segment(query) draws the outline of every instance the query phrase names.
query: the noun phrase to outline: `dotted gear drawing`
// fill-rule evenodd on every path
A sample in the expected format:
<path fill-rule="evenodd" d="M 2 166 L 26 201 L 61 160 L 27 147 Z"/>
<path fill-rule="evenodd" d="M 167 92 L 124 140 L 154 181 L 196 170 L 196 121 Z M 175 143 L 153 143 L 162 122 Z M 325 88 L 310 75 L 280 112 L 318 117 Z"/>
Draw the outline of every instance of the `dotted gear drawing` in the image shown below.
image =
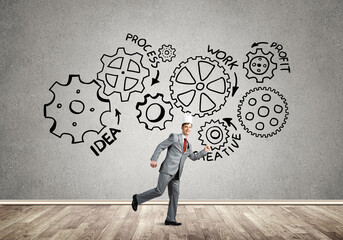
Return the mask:
<path fill-rule="evenodd" d="M 167 62 L 167 61 L 171 62 L 172 60 L 172 58 L 176 57 L 175 53 L 176 49 L 171 47 L 173 46 L 171 45 L 164 45 L 163 43 L 162 48 L 161 48 L 158 49 L 159 53 L 158 57 L 159 56 L 162 60 L 163 62 Z"/>
<path fill-rule="evenodd" d="M 137 52 L 132 54 L 126 52 L 124 47 L 120 47 L 114 55 L 110 56 L 104 54 L 101 59 L 103 66 L 102 70 L 97 74 L 97 79 L 105 83 L 104 90 L 104 94 L 109 96 L 115 92 L 120 94 L 121 100 L 123 103 L 129 100 L 131 93 L 136 92 L 140 93 L 144 91 L 145 88 L 143 84 L 144 79 L 148 77 L 150 73 L 149 69 L 143 66 L 142 61 L 143 55 Z"/>
<path fill-rule="evenodd" d="M 44 105 L 44 115 L 46 118 L 50 118 L 55 121 L 50 129 L 50 132 L 60 138 L 64 134 L 72 136 L 72 144 L 76 143 L 80 143 L 84 141 L 83 138 L 86 133 L 92 131 L 98 133 L 106 126 L 102 124 L 101 119 L 102 115 L 106 112 L 110 112 L 110 104 L 109 100 L 101 98 L 99 94 L 100 85 L 94 79 L 91 83 L 86 83 L 81 80 L 80 75 L 69 75 L 68 81 L 65 85 L 55 82 L 49 89 L 53 94 L 53 98 L 51 102 Z"/>
<path fill-rule="evenodd" d="M 185 62 L 181 62 L 174 72 L 170 79 L 171 84 L 170 85 L 171 97 L 173 100 L 176 107 L 181 108 L 182 112 L 192 114 L 193 116 L 198 115 L 200 118 L 206 115 L 211 115 L 215 112 L 220 110 L 225 104 L 230 93 L 231 84 L 229 80 L 230 76 L 225 70 L 216 60 L 211 60 L 210 58 L 197 56 L 198 57 L 188 58 Z"/>
<path fill-rule="evenodd" d="M 216 150 L 215 149 L 219 150 L 223 147 L 228 143 L 229 133 L 229 131 L 224 123 L 218 120 L 214 122 L 213 118 L 210 122 L 205 122 L 205 125 L 201 127 L 199 131 L 198 130 L 199 136 L 199 140 L 201 141 L 201 145 L 210 145 L 212 150 Z"/>
<path fill-rule="evenodd" d="M 173 107 L 171 103 L 164 100 L 162 94 L 158 93 L 154 97 L 149 94 L 144 96 L 144 102 L 139 102 L 136 104 L 136 108 L 140 113 L 136 116 L 140 123 L 144 123 L 146 129 L 151 130 L 157 128 L 161 130 L 165 129 L 165 125 L 168 121 L 172 122 L 174 116 L 171 112 Z"/>
<path fill-rule="evenodd" d="M 283 128 L 285 124 L 289 114 L 288 109 L 288 105 L 285 98 L 279 92 L 274 89 L 263 87 L 259 87 L 251 90 L 244 95 L 238 107 L 238 119 L 245 130 L 252 135 L 265 138 L 274 136 Z"/>
<path fill-rule="evenodd" d="M 277 64 L 272 61 L 274 54 L 269 51 L 266 55 L 263 51 L 262 48 L 257 48 L 255 53 L 250 52 L 246 55 L 249 59 L 247 61 L 243 63 L 243 68 L 247 70 L 247 72 L 246 76 L 248 79 L 255 78 L 257 83 L 263 83 L 264 79 L 269 78 L 267 79 L 272 79 L 273 75 L 274 76 L 273 72 L 277 69 Z"/>

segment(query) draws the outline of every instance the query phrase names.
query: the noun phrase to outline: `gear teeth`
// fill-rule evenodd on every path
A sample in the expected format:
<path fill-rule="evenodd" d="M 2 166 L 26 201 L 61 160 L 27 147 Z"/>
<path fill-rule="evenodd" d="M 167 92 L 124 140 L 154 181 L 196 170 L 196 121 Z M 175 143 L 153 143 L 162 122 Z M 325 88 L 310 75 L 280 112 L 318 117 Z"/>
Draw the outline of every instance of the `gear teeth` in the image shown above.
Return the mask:
<path fill-rule="evenodd" d="M 94 80 L 88 83 L 83 82 L 80 77 L 80 75 L 69 75 L 67 84 L 61 84 L 57 82 L 54 83 L 49 90 L 53 93 L 53 98 L 51 102 L 44 105 L 44 116 L 53 120 L 53 124 L 50 129 L 51 133 L 60 138 L 64 135 L 70 135 L 72 139 L 72 143 L 79 143 L 84 141 L 83 138 L 86 133 L 92 131 L 98 133 L 100 133 L 105 126 L 101 121 L 102 115 L 106 112 L 110 112 L 110 102 L 106 99 L 102 99 L 99 95 L 100 85 Z M 96 95 L 98 99 L 95 102 L 94 98 L 89 98 L 90 93 Z M 99 117 L 99 121 L 95 121 L 94 116 Z"/>
<path fill-rule="evenodd" d="M 201 141 L 201 145 L 207 145 L 207 144 L 209 141 L 213 149 L 212 150 L 216 149 L 219 150 L 223 148 L 228 142 L 229 134 L 228 136 L 229 131 L 224 123 L 218 120 L 214 121 L 213 118 L 210 122 L 206 122 L 204 126 L 202 126 L 198 132 L 199 134 L 199 138 L 197 138 Z M 210 140 L 206 139 L 206 132 L 210 130 L 212 128 L 216 128 L 216 131 L 222 133 L 222 140 L 219 142 L 215 144 L 213 144 Z"/>
<path fill-rule="evenodd" d="M 171 62 L 172 60 L 175 56 L 175 51 L 176 51 L 174 47 L 173 49 L 171 45 L 169 45 L 167 46 L 163 44 L 162 46 L 163 47 L 159 49 L 159 56 L 162 60 L 164 62 Z"/>
<path fill-rule="evenodd" d="M 104 82 L 104 87 L 103 92 L 106 96 L 110 96 L 114 93 L 119 93 L 122 103 L 128 101 L 132 93 L 136 92 L 140 93 L 144 91 L 145 88 L 143 82 L 150 74 L 150 70 L 148 68 L 144 67 L 142 63 L 143 55 L 139 53 L 126 53 L 125 48 L 119 47 L 114 55 L 110 56 L 105 54 L 101 57 L 101 61 L 103 64 L 101 71 L 97 73 L 97 80 Z M 130 78 L 138 81 L 132 85 L 133 86 L 126 90 L 126 85 Z M 121 61 L 119 65 L 115 67 L 109 65 L 114 61 Z M 138 69 L 130 69 L 130 64 L 134 63 Z M 108 80 L 106 76 L 112 76 L 116 80 Z"/>
<path fill-rule="evenodd" d="M 230 81 L 230 76 L 223 67 L 219 65 L 218 61 L 211 59 L 207 57 L 197 56 L 192 56 L 194 57 L 189 57 L 186 61 L 179 63 L 177 67 L 174 70 L 172 75 L 170 79 L 170 83 L 169 87 L 171 94 L 171 98 L 174 104 L 177 108 L 181 108 L 182 113 L 190 113 L 194 116 L 198 116 L 200 118 L 205 116 L 209 116 L 220 110 L 225 104 L 230 94 L 231 83 Z M 190 72 L 189 68 L 197 69 L 196 74 L 194 69 L 192 76 L 196 81 L 194 85 L 198 83 L 203 82 L 199 77 L 199 61 L 204 61 L 214 66 L 214 67 L 210 74 L 215 74 L 218 78 L 214 79 L 220 79 L 218 76 L 222 77 L 224 79 L 225 89 L 225 94 L 223 94 L 223 99 L 218 103 L 217 101 L 213 101 L 215 107 L 209 110 L 201 112 L 200 109 L 200 94 L 201 90 L 197 91 L 195 95 L 191 101 L 187 106 L 180 102 L 177 97 L 179 94 L 187 92 L 187 90 L 183 89 L 181 83 L 177 82 L 178 74 L 186 67 Z M 206 81 L 207 81 L 209 77 L 208 75 Z M 196 99 L 194 102 L 194 97 Z"/>
<path fill-rule="evenodd" d="M 259 88 L 250 89 L 243 97 L 239 102 L 238 108 L 238 112 L 237 116 L 240 123 L 244 130 L 256 137 L 266 138 L 274 136 L 283 128 L 286 123 L 289 114 L 287 102 L 283 95 L 276 90 L 269 87 L 257 87 Z M 279 124 L 274 127 L 270 127 L 274 130 L 263 131 L 264 129 L 260 130 L 256 129 L 252 130 L 254 123 L 260 120 L 263 122 L 261 119 L 267 119 L 267 116 L 264 116 L 258 120 L 249 120 L 243 119 L 243 111 L 246 112 L 248 111 L 254 113 L 257 117 L 259 113 L 256 109 L 258 105 L 257 102 L 254 106 L 256 105 L 256 107 L 249 107 L 247 101 L 248 95 L 251 101 L 252 98 L 258 99 L 262 99 L 263 105 L 264 107 L 268 107 L 273 110 L 276 105 L 279 105 L 283 107 L 283 112 L 277 113 L 281 115 L 278 120 Z M 276 102 L 274 105 L 268 101 L 268 105 L 263 99 L 263 96 L 267 93 L 272 95 L 274 99 L 273 101 Z M 261 131 L 263 132 L 258 133 L 254 130 Z M 266 122 L 263 123 L 266 124 Z"/>
<path fill-rule="evenodd" d="M 246 54 L 247 58 L 248 58 L 246 62 L 243 63 L 243 68 L 247 71 L 245 76 L 249 79 L 255 79 L 257 83 L 263 83 L 265 78 L 266 79 L 272 79 L 274 76 L 274 72 L 277 68 L 277 64 L 273 61 L 274 54 L 273 53 L 269 51 L 267 54 L 263 52 L 262 48 L 257 48 L 255 53 L 250 52 Z M 260 61 L 264 62 L 264 68 L 261 67 L 262 64 L 258 65 L 255 61 L 255 60 L 258 56 L 260 60 Z M 258 66 L 257 69 L 256 68 L 255 70 L 256 66 Z"/>
<path fill-rule="evenodd" d="M 168 121 L 172 122 L 174 116 L 171 112 L 171 111 L 173 107 L 171 103 L 169 102 L 164 101 L 163 96 L 163 95 L 159 93 L 154 96 L 154 97 L 149 94 L 145 95 L 144 97 L 144 101 L 142 102 L 138 102 L 136 105 L 136 109 L 140 112 L 137 116 L 139 123 L 143 123 L 145 126 L 145 128 L 152 131 L 155 127 L 161 130 L 165 129 L 165 125 Z M 154 120 L 154 121 L 149 120 L 146 114 L 148 113 L 149 107 L 153 105 L 154 104 L 156 104 L 160 106 L 164 111 L 164 113 L 158 121 Z"/>

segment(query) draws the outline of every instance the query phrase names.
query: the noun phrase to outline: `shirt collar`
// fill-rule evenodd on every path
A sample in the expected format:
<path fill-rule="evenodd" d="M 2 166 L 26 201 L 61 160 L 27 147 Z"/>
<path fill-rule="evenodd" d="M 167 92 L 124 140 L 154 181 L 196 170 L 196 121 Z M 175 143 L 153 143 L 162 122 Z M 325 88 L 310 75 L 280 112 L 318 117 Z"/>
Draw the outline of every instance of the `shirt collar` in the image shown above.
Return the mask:
<path fill-rule="evenodd" d="M 187 139 L 184 134 L 181 134 L 182 136 L 183 141 L 185 138 Z"/>

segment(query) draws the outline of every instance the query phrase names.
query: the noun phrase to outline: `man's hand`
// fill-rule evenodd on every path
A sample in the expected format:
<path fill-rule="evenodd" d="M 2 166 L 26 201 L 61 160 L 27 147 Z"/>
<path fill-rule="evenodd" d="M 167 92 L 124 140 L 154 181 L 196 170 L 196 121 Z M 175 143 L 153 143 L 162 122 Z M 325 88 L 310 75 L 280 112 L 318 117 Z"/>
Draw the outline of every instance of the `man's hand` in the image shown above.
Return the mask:
<path fill-rule="evenodd" d="M 152 160 L 151 159 L 150 166 L 153 168 L 157 167 L 157 162 Z"/>
<path fill-rule="evenodd" d="M 211 150 L 210 145 L 206 145 L 204 149 L 206 153 L 207 152 Z"/>

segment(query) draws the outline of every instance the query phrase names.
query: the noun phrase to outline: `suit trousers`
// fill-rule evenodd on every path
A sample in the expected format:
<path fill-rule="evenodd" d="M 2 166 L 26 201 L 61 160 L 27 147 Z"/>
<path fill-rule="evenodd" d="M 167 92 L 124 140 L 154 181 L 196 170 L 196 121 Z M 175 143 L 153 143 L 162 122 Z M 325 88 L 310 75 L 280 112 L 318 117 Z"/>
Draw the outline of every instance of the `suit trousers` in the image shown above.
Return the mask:
<path fill-rule="evenodd" d="M 166 219 L 169 221 L 176 221 L 175 218 L 177 210 L 177 207 L 179 195 L 179 177 L 178 171 L 176 175 L 171 175 L 161 172 L 160 172 L 158 180 L 157 187 L 144 192 L 140 194 L 137 194 L 137 198 L 138 204 L 141 204 L 154 198 L 162 196 L 162 195 L 168 185 L 168 189 L 169 203 L 167 217 Z"/>

